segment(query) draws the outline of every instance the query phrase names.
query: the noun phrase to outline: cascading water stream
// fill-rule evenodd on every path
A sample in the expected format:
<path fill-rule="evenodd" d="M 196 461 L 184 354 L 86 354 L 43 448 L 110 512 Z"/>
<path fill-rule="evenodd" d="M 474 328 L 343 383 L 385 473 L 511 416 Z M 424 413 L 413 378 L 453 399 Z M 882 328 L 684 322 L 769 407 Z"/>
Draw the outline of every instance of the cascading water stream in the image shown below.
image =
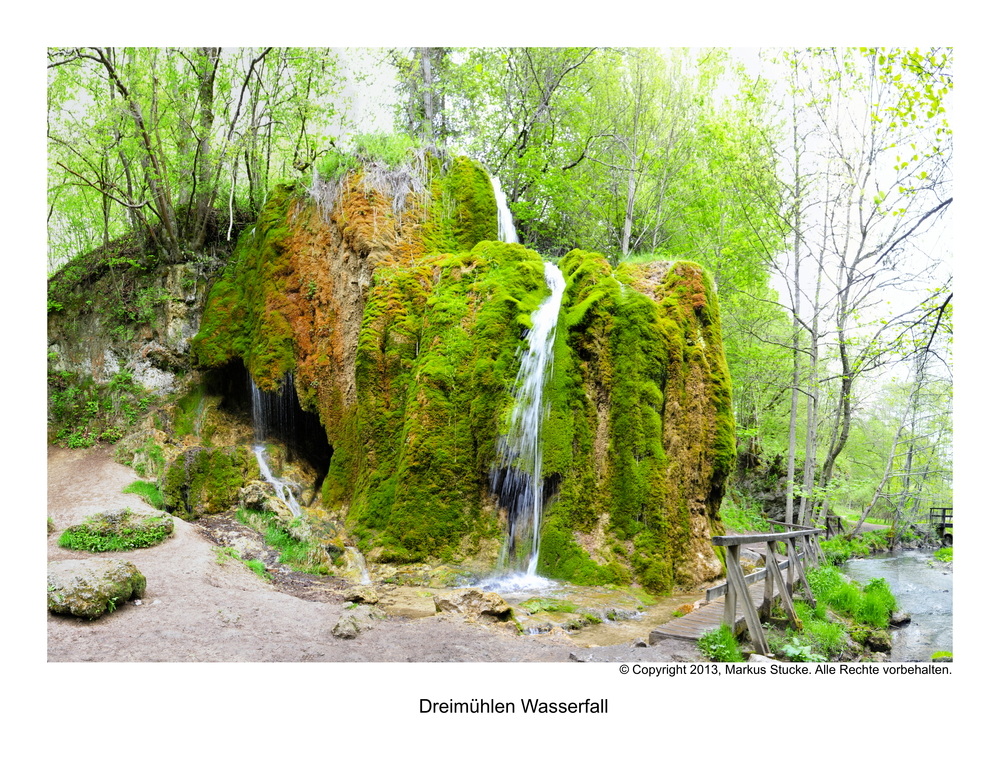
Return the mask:
<path fill-rule="evenodd" d="M 294 389 L 286 378 L 279 393 L 272 394 L 262 391 L 251 378 L 250 381 L 251 405 L 254 432 L 254 444 L 252 448 L 263 476 L 272 487 L 278 497 L 292 513 L 296 517 L 301 516 L 301 508 L 293 493 L 291 485 L 287 482 L 274 476 L 267 462 L 264 443 L 269 430 L 273 429 L 283 434 L 291 433 L 292 419 L 291 409 L 295 400 Z"/>
<path fill-rule="evenodd" d="M 542 451 L 540 438 L 541 426 L 547 408 L 543 395 L 544 385 L 551 369 L 556 328 L 565 281 L 559 268 L 551 262 L 545 262 L 545 277 L 550 293 L 533 315 L 526 347 L 523 351 L 517 381 L 517 389 L 507 434 L 498 441 L 498 463 L 492 473 L 493 490 L 508 513 L 509 524 L 507 544 L 501 556 L 501 570 L 520 572 L 529 578 L 536 577 L 540 536 L 540 524 L 543 501 Z"/>
<path fill-rule="evenodd" d="M 498 238 L 500 242 L 515 243 L 519 243 L 518 236 L 513 222 L 512 215 L 507 203 L 505 194 L 498 178 L 492 176 L 491 180 L 498 210 Z"/>

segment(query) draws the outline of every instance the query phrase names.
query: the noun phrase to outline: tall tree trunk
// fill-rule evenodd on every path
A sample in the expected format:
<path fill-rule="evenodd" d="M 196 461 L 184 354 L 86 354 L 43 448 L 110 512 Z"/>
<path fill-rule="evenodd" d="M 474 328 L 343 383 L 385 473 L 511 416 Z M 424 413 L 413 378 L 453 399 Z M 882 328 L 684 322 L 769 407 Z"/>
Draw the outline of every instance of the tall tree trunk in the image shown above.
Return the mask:
<path fill-rule="evenodd" d="M 197 180 L 195 211 L 192 227 L 191 247 L 199 251 L 204 245 L 209 215 L 211 210 L 215 189 L 212 185 L 211 142 L 211 135 L 214 122 L 214 85 L 222 47 L 204 47 L 198 49 L 199 60 L 198 71 L 198 101 L 199 115 L 195 169 Z"/>

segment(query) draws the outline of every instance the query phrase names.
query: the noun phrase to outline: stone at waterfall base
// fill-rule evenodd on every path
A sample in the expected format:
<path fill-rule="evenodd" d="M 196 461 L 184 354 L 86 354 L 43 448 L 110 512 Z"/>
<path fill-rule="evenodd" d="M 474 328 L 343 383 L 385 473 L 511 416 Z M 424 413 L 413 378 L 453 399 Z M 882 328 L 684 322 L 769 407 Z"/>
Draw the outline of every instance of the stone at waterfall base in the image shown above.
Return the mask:
<path fill-rule="evenodd" d="M 466 619 L 472 622 L 509 627 L 514 632 L 519 632 L 513 608 L 498 594 L 491 592 L 485 592 L 476 588 L 465 588 L 444 592 L 433 597 L 437 612 L 462 614 Z"/>
<path fill-rule="evenodd" d="M 53 613 L 68 614 L 88 619 L 95 619 L 134 598 L 141 598 L 145 593 L 146 579 L 130 561 L 111 558 L 88 558 L 90 559 L 51 561 L 48 566 L 48 609 Z"/>

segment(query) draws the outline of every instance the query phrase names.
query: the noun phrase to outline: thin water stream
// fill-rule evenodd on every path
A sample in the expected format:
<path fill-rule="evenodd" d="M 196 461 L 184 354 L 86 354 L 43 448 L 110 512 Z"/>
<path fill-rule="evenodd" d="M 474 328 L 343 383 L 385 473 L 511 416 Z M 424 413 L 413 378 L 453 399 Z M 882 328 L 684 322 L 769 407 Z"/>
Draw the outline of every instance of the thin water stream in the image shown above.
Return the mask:
<path fill-rule="evenodd" d="M 842 567 L 845 573 L 859 583 L 864 583 L 873 578 L 884 578 L 889 584 L 899 603 L 899 610 L 910 614 L 911 622 L 893 633 L 893 647 L 890 657 L 892 661 L 929 661 L 935 651 L 953 651 L 953 626 L 952 603 L 953 575 L 951 565 L 935 561 L 931 552 L 911 550 L 902 552 L 849 561 Z"/>

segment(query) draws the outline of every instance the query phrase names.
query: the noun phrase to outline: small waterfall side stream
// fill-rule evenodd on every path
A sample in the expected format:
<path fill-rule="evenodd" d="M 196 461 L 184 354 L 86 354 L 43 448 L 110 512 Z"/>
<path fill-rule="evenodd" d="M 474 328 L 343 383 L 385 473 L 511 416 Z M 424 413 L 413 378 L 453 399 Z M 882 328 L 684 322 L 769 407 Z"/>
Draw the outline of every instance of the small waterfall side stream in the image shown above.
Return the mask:
<path fill-rule="evenodd" d="M 893 648 L 889 658 L 893 661 L 929 661 L 933 653 L 939 651 L 953 651 L 953 624 L 952 603 L 953 575 L 951 566 L 931 560 L 933 553 L 910 550 L 902 552 L 849 561 L 842 566 L 845 574 L 862 584 L 873 578 L 885 578 L 899 602 L 899 610 L 910 614 L 911 622 L 893 633 Z"/>
<path fill-rule="evenodd" d="M 272 472 L 266 458 L 265 440 L 270 430 L 276 430 L 281 436 L 293 433 L 292 424 L 293 414 L 291 410 L 295 401 L 294 388 L 287 377 L 278 393 L 268 393 L 263 391 L 250 379 L 251 406 L 254 431 L 254 444 L 252 448 L 263 476 L 272 487 L 278 497 L 292 513 L 296 517 L 301 516 L 301 507 L 294 494 L 290 483 L 275 476 Z"/>

